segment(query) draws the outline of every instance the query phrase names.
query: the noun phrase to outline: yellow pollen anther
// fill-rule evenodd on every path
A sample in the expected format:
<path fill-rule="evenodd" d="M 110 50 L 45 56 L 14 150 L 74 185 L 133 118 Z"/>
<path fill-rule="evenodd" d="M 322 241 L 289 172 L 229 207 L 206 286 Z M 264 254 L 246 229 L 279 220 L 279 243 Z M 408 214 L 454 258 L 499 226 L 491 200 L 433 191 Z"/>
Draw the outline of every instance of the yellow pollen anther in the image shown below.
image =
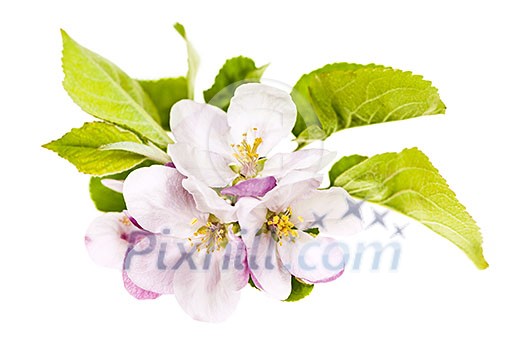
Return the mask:
<path fill-rule="evenodd" d="M 132 224 L 130 220 L 127 216 L 123 216 L 119 221 L 121 223 L 126 226 L 131 226 Z"/>
<path fill-rule="evenodd" d="M 197 218 L 193 218 L 190 223 L 191 225 L 195 225 L 198 221 L 198 219 Z"/>
<path fill-rule="evenodd" d="M 257 163 L 259 159 L 259 155 L 258 150 L 263 141 L 261 137 L 257 137 L 256 135 L 257 128 L 253 128 L 253 142 L 248 142 L 248 133 L 242 133 L 243 140 L 238 144 L 234 144 L 230 146 L 234 149 L 233 157 L 239 162 L 240 168 L 239 173 L 246 178 L 252 178 L 256 176 L 258 172 Z"/>
<path fill-rule="evenodd" d="M 206 224 L 202 226 L 194 232 L 193 236 L 196 236 L 192 239 L 190 239 L 191 244 L 195 245 L 197 252 L 202 250 L 207 253 L 211 253 L 215 251 L 219 251 L 227 245 L 228 241 L 227 235 L 228 233 L 228 225 L 222 223 L 219 219 L 212 215 L 210 215 Z"/>
<path fill-rule="evenodd" d="M 285 211 L 278 214 L 273 214 L 269 216 L 266 224 L 269 232 L 275 236 L 281 246 L 282 244 L 282 239 L 288 237 L 292 242 L 297 236 L 298 238 L 298 233 L 296 229 L 294 224 L 290 220 L 292 215 L 292 211 L 289 206 Z"/>

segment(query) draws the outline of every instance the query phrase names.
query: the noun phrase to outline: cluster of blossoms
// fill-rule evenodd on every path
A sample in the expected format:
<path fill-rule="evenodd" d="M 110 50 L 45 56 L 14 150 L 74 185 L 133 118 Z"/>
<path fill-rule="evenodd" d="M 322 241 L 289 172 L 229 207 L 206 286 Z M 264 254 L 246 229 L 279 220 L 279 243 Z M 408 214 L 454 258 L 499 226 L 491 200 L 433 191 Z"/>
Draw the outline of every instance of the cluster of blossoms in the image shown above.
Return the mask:
<path fill-rule="evenodd" d="M 125 288 L 138 299 L 153 299 L 164 294 L 174 294 L 183 309 L 195 319 L 207 321 L 222 321 L 232 313 L 240 297 L 240 291 L 251 280 L 257 288 L 280 300 L 286 300 L 291 292 L 293 275 L 299 281 L 312 284 L 331 281 L 340 276 L 344 270 L 346 257 L 335 237 L 357 231 L 360 225 L 355 216 L 345 215 L 349 195 L 341 188 L 319 189 L 322 177 L 318 172 L 331 161 L 333 154 L 321 149 L 306 149 L 288 153 L 271 152 L 279 144 L 291 141 L 289 137 L 296 118 L 296 108 L 288 93 L 275 88 L 260 84 L 244 84 L 236 90 L 227 113 L 216 107 L 187 100 L 176 103 L 171 110 L 171 129 L 176 142 L 167 149 L 173 163 L 140 168 L 132 172 L 123 183 L 106 183 L 123 194 L 128 211 L 121 213 L 107 213 L 94 221 L 86 234 L 86 246 L 91 256 L 97 263 L 122 270 Z"/>

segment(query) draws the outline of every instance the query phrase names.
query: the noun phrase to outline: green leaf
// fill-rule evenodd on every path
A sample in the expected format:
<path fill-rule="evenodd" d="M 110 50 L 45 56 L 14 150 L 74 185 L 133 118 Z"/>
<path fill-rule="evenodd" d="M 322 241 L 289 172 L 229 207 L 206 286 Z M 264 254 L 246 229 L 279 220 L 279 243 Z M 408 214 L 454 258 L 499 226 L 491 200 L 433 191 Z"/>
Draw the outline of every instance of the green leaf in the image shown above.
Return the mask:
<path fill-rule="evenodd" d="M 259 82 L 262 75 L 267 67 L 267 65 L 257 68 L 254 61 L 248 57 L 239 56 L 227 60 L 222 67 L 219 72 L 212 87 L 204 92 L 204 98 L 206 102 L 216 106 L 226 111 L 236 88 L 245 83 L 252 82 Z"/>
<path fill-rule="evenodd" d="M 309 92 L 309 87 L 317 75 L 337 71 L 352 71 L 364 67 L 362 64 L 350 63 L 342 63 L 344 62 L 325 65 L 325 66 L 302 76 L 298 81 L 292 90 L 291 95 L 296 105 L 298 114 L 297 116 L 296 123 L 293 130 L 293 134 L 299 137 L 300 136 L 305 139 L 315 139 L 324 137 L 324 133 L 322 129 L 313 107 Z M 309 134 L 314 132 L 320 134 L 316 136 L 304 134 L 300 135 L 308 129 L 311 130 L 307 133 Z M 372 67 L 376 65 L 368 65 Z"/>
<path fill-rule="evenodd" d="M 102 184 L 102 179 L 125 180 L 130 173 L 139 168 L 151 166 L 154 162 L 146 160 L 135 167 L 124 172 L 112 175 L 101 177 L 92 177 L 89 184 L 90 197 L 99 211 L 106 212 L 121 212 L 127 208 L 122 193 L 115 191 Z"/>
<path fill-rule="evenodd" d="M 102 178 L 96 177 L 92 177 L 89 184 L 89 189 L 91 198 L 94 203 L 96 208 L 100 211 L 105 212 L 121 212 L 126 209 L 126 207 L 122 193 L 117 192 L 110 189 L 102 184 Z"/>
<path fill-rule="evenodd" d="M 194 89 L 196 76 L 200 62 L 198 54 L 193 46 L 187 37 L 185 27 L 181 24 L 177 22 L 174 26 L 175 30 L 179 33 L 186 43 L 188 59 L 187 85 L 187 95 L 188 99 L 194 99 Z"/>
<path fill-rule="evenodd" d="M 376 203 L 397 211 L 420 222 L 435 232 L 449 240 L 465 252 L 478 268 L 483 269 L 489 266 L 484 258 L 482 248 L 482 238 L 479 227 L 456 197 L 436 168 L 431 163 L 425 154 L 416 148 L 406 149 L 399 153 L 388 153 L 377 155 L 367 159 L 357 158 L 360 162 L 348 162 L 348 168 L 344 172 L 341 165 L 334 173 L 338 175 L 333 182 L 335 186 L 343 187 L 352 196 Z"/>
<path fill-rule="evenodd" d="M 158 163 L 163 164 L 170 163 L 172 160 L 169 155 L 152 144 L 146 145 L 135 142 L 124 141 L 120 142 L 117 142 L 101 146 L 99 149 L 106 151 L 110 150 L 114 151 L 117 150 L 131 152 L 145 157 Z"/>
<path fill-rule="evenodd" d="M 335 163 L 332 167 L 329 172 L 329 177 L 331 186 L 334 186 L 335 179 L 341 175 L 345 171 L 354 166 L 367 159 L 367 157 L 358 155 L 347 156 L 343 157 Z"/>
<path fill-rule="evenodd" d="M 283 300 L 289 302 L 294 302 L 302 299 L 308 296 L 312 291 L 315 285 L 311 284 L 307 284 L 300 281 L 295 277 L 293 275 L 291 280 L 292 286 L 292 290 L 290 295 L 287 299 Z"/>
<path fill-rule="evenodd" d="M 61 138 L 44 145 L 43 147 L 56 152 L 60 156 L 71 162 L 81 172 L 88 174 L 101 176 L 111 174 L 119 173 L 134 167 L 147 159 L 142 155 L 120 150 L 102 150 L 101 147 L 110 144 L 120 142 L 130 142 L 141 143 L 140 138 L 131 132 L 122 129 L 114 125 L 101 122 L 85 123 L 81 128 L 75 128 Z"/>
<path fill-rule="evenodd" d="M 166 130 L 170 130 L 170 111 L 172 106 L 177 102 L 183 99 L 188 99 L 188 88 L 187 79 L 184 77 L 179 77 L 177 78 L 166 78 L 158 80 L 143 80 L 139 81 L 140 85 L 150 98 L 158 111 L 161 126 Z"/>
<path fill-rule="evenodd" d="M 293 131 L 300 143 L 304 143 L 317 139 L 324 139 L 335 132 L 347 128 L 391 121 L 406 119 L 419 116 L 445 113 L 445 107 L 439 96 L 437 89 L 432 84 L 421 77 L 412 73 L 376 65 L 361 66 L 356 64 L 344 64 L 340 63 L 327 66 L 304 76 L 297 83 L 292 94 L 299 111 L 298 119 Z"/>
<path fill-rule="evenodd" d="M 291 280 L 292 288 L 291 292 L 288 298 L 282 301 L 289 302 L 293 302 L 298 301 L 308 296 L 312 291 L 315 285 L 305 283 L 300 281 L 300 280 L 293 276 L 291 276 Z M 255 284 L 250 276 L 248 282 L 250 286 L 258 290 L 260 290 Z"/>
<path fill-rule="evenodd" d="M 131 130 L 161 146 L 165 146 L 173 142 L 159 124 L 161 120 L 153 103 L 141 87 L 139 83 L 131 78 L 118 67 L 106 59 L 76 43 L 66 32 L 62 30 L 63 48 L 62 64 L 65 76 L 63 86 L 75 103 L 81 107 L 84 111 L 96 117 L 110 122 Z"/>

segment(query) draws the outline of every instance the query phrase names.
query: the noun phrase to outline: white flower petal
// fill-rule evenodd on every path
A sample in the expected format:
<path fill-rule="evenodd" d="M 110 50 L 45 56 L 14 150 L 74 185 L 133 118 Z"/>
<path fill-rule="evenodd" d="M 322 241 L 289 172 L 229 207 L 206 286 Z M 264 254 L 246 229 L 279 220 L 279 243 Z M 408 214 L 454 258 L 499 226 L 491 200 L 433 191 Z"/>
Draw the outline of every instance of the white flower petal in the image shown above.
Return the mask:
<path fill-rule="evenodd" d="M 301 171 L 292 171 L 279 181 L 277 186 L 265 195 L 262 200 L 265 204 L 267 208 L 276 213 L 285 211 L 290 204 L 304 197 L 309 195 L 318 188 L 321 182 L 322 175 Z"/>
<path fill-rule="evenodd" d="M 224 223 L 235 221 L 235 208 L 228 203 L 218 195 L 216 191 L 197 180 L 193 179 L 184 179 L 182 183 L 185 189 L 193 195 L 198 210 L 205 213 L 212 213 Z"/>
<path fill-rule="evenodd" d="M 246 243 L 248 255 L 248 265 L 252 275 L 256 280 L 258 285 L 271 296 L 283 301 L 288 298 L 291 292 L 291 276 L 289 272 L 284 266 L 277 252 L 277 243 L 268 232 L 257 235 L 250 240 L 251 244 Z"/>
<path fill-rule="evenodd" d="M 244 84 L 237 88 L 231 101 L 227 115 L 232 137 L 234 143 L 238 144 L 242 141 L 243 133 L 250 133 L 256 128 L 256 134 L 264 140 L 259 148 L 259 154 L 263 156 L 267 155 L 270 150 L 284 138 L 289 136 L 295 122 L 296 116 L 296 108 L 289 94 L 279 89 L 261 84 L 254 83 L 250 84 Z"/>
<path fill-rule="evenodd" d="M 168 233 L 180 237 L 186 237 L 195 231 L 195 227 L 199 227 L 205 224 L 207 220 L 207 215 L 197 211 L 194 200 L 190 193 L 183 188 L 182 183 L 184 177 L 174 168 L 163 166 L 153 166 L 146 168 L 141 168 L 132 172 L 127 178 L 124 184 L 124 197 L 129 213 L 145 230 L 155 233 Z"/>
<path fill-rule="evenodd" d="M 240 289 L 246 285 L 248 278 L 248 273 L 246 265 L 242 264 L 240 269 L 236 269 L 234 265 L 225 268 L 225 249 L 208 254 L 204 251 L 196 252 L 193 255 L 193 261 L 194 265 L 189 264 L 182 264 L 174 270 L 174 292 L 177 299 L 182 308 L 193 318 L 200 321 L 217 322 L 223 321 L 232 314 L 240 298 Z M 226 257 L 226 261 L 230 261 L 230 257 Z"/>
<path fill-rule="evenodd" d="M 134 284 L 142 289 L 154 292 L 160 294 L 173 294 L 173 280 L 174 272 L 173 268 L 181 258 L 183 253 L 190 250 L 187 246 L 188 241 L 184 239 L 178 239 L 173 237 L 156 234 L 152 234 L 142 239 L 128 252 L 124 266 L 127 275 Z"/>
<path fill-rule="evenodd" d="M 267 209 L 262 202 L 253 198 L 246 197 L 239 200 L 236 206 L 238 206 L 238 217 L 241 228 L 241 236 L 246 246 L 248 257 L 248 265 L 250 269 L 252 277 L 257 286 L 275 298 L 282 300 L 287 299 L 291 292 L 291 275 L 284 267 L 277 255 L 276 241 L 268 234 L 257 234 L 266 220 Z"/>
<path fill-rule="evenodd" d="M 293 214 L 292 219 L 298 228 L 305 229 L 317 227 L 321 233 L 325 233 L 336 236 L 345 236 L 359 232 L 362 228 L 362 221 L 357 217 L 349 212 L 348 201 L 352 200 L 346 191 L 341 188 L 334 187 L 327 190 L 318 190 L 313 192 L 310 196 L 297 199 L 292 205 Z"/>
<path fill-rule="evenodd" d="M 268 159 L 265 163 L 262 173 L 263 176 L 274 176 L 278 179 L 280 179 L 292 171 L 305 171 L 313 173 L 316 173 L 323 169 L 335 156 L 335 152 L 331 152 L 323 149 L 306 149 L 288 153 L 282 153 L 276 154 Z"/>
<path fill-rule="evenodd" d="M 170 126 L 175 139 L 179 143 L 186 143 L 200 150 L 211 151 L 224 155 L 232 154 L 232 150 L 228 139 L 229 133 L 229 127 L 227 122 L 226 113 L 217 107 L 207 104 L 199 103 L 189 100 L 182 100 L 173 105 L 170 115 Z"/>
<path fill-rule="evenodd" d="M 128 248 L 128 241 L 124 238 L 133 231 L 141 231 L 130 224 L 125 214 L 121 213 L 106 213 L 93 221 L 89 227 L 85 236 L 85 243 L 88 253 L 94 262 L 102 266 L 121 270 L 125 255 Z"/>
<path fill-rule="evenodd" d="M 311 283 L 327 282 L 335 279 L 341 275 L 344 270 L 346 258 L 342 249 L 339 243 L 333 239 L 319 236 L 315 238 L 304 232 L 298 230 L 298 237 L 293 241 L 282 240 L 283 245 L 277 245 L 278 249 L 279 255 L 285 266 L 290 272 L 293 275 Z"/>
<path fill-rule="evenodd" d="M 233 161 L 217 153 L 197 149 L 187 144 L 177 143 L 168 146 L 168 152 L 172 159 L 176 167 L 180 172 L 189 177 L 193 177 L 211 187 L 223 187 L 229 184 L 237 175 L 228 166 Z"/>

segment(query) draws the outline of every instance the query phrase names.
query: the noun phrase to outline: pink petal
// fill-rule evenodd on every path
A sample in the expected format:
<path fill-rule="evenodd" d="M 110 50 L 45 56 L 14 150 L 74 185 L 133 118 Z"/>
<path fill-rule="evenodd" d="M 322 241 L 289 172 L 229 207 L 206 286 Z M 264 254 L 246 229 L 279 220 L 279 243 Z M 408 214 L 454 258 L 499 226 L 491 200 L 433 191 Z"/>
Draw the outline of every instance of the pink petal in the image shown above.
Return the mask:
<path fill-rule="evenodd" d="M 121 269 L 122 265 L 128 246 L 127 237 L 134 232 L 142 232 L 130 223 L 125 214 L 121 213 L 106 213 L 95 219 L 89 227 L 85 236 L 85 243 L 88 253 L 94 262 L 102 266 L 117 269 Z"/>
<path fill-rule="evenodd" d="M 174 270 L 174 293 L 181 307 L 193 318 L 200 321 L 215 322 L 223 321 L 232 314 L 240 298 L 240 289 L 246 285 L 248 280 L 248 272 L 244 245 L 240 239 L 230 237 L 230 250 L 224 249 L 207 254 L 204 250 L 193 254 L 195 266 L 193 268 L 188 264 L 183 264 Z M 235 265 L 235 260 L 239 261 Z"/>
<path fill-rule="evenodd" d="M 125 270 L 123 270 L 122 275 L 124 286 L 129 293 L 131 295 L 137 299 L 139 300 L 154 299 L 158 298 L 161 294 L 160 294 L 150 291 L 145 290 L 141 288 L 134 284 L 128 276 Z"/>
<path fill-rule="evenodd" d="M 328 282 L 336 279 L 343 273 L 345 266 L 346 258 L 340 244 L 335 240 L 330 238 L 317 236 L 315 238 L 304 232 L 298 231 L 298 236 L 292 241 L 282 240 L 283 245 L 278 245 L 279 256 L 290 273 L 295 276 L 312 283 Z"/>
<path fill-rule="evenodd" d="M 243 181 L 233 186 L 225 188 L 221 191 L 221 194 L 226 195 L 238 197 L 262 197 L 271 190 L 277 186 L 277 182 L 274 176 L 270 176 L 268 177 L 260 178 L 256 178 Z"/>
<path fill-rule="evenodd" d="M 257 235 L 247 246 L 248 258 L 248 265 L 253 279 L 261 289 L 270 295 L 280 300 L 286 300 L 291 292 L 291 275 L 283 264 L 277 253 L 277 244 L 270 234 L 265 233 Z"/>
<path fill-rule="evenodd" d="M 136 244 L 128 253 L 124 264 L 124 268 L 130 280 L 140 288 L 160 294 L 173 294 L 173 278 L 174 272 L 172 268 L 181 257 L 181 252 L 189 248 L 184 245 L 188 240 L 179 239 L 172 237 L 156 234 L 147 237 Z M 185 247 L 179 250 L 179 244 L 181 244 Z"/>
<path fill-rule="evenodd" d="M 207 219 L 206 215 L 197 211 L 194 200 L 190 193 L 183 188 L 182 180 L 186 178 L 175 169 L 164 166 L 157 165 L 145 168 L 141 168 L 132 172 L 124 182 L 124 198 L 130 215 L 146 230 L 156 233 L 168 233 L 182 237 L 186 237 L 194 231 L 196 225 L 204 225 Z M 193 226 L 194 219 L 198 220 Z"/>

